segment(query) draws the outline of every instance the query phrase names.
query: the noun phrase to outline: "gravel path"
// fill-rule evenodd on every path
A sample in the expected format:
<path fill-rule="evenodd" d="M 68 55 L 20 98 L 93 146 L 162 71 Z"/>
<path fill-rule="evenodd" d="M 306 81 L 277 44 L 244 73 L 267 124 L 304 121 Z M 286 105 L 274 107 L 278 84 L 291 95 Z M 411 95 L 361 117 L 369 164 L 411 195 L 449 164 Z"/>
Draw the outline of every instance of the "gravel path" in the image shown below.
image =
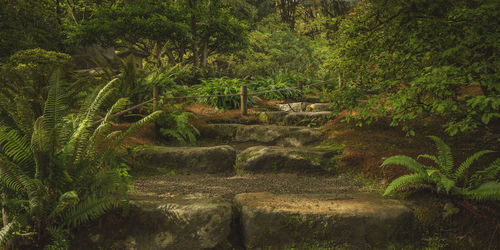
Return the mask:
<path fill-rule="evenodd" d="M 134 187 L 133 191 L 152 195 L 156 195 L 160 198 L 165 198 L 189 195 L 194 198 L 208 197 L 221 198 L 227 200 L 233 199 L 234 195 L 241 193 L 258 192 L 268 192 L 276 194 L 329 193 L 352 191 L 358 191 L 361 187 L 360 183 L 356 183 L 348 177 L 343 175 L 333 176 L 321 176 L 286 174 L 247 174 L 230 176 L 226 175 L 212 174 L 192 174 L 188 175 L 160 175 L 137 178 L 134 182 Z"/>

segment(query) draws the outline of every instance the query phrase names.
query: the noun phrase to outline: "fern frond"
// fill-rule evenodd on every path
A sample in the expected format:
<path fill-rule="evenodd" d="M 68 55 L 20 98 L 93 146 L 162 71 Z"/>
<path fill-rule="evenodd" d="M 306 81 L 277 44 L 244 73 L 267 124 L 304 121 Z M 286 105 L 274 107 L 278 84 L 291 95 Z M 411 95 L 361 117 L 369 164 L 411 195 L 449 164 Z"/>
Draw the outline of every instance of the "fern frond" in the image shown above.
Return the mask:
<path fill-rule="evenodd" d="M 12 162 L 19 165 L 22 169 L 29 170 L 33 165 L 33 155 L 30 146 L 26 137 L 21 135 L 15 130 L 10 130 L 6 127 L 0 126 L 0 154 L 0 158 L 8 159 Z"/>
<path fill-rule="evenodd" d="M 60 196 L 57 204 L 48 217 L 53 218 L 59 214 L 66 209 L 68 209 L 74 207 L 80 201 L 78 195 L 76 191 L 68 191 Z"/>
<path fill-rule="evenodd" d="M 132 125 L 123 133 L 115 140 L 113 142 L 114 147 L 115 147 L 121 144 L 123 140 L 127 138 L 135 133 L 140 129 L 145 126 L 145 125 L 150 123 L 157 119 L 162 113 L 162 111 L 156 111 L 136 122 Z"/>
<path fill-rule="evenodd" d="M 489 150 L 482 150 L 484 151 L 480 151 L 474 154 L 469 157 L 463 162 L 460 165 L 457 169 L 454 175 L 455 180 L 459 180 L 464 177 L 464 175 L 467 169 L 471 166 L 473 162 L 482 156 L 486 154 L 494 152 L 495 151 Z"/>
<path fill-rule="evenodd" d="M 500 200 L 500 182 L 496 182 L 490 181 L 492 182 L 485 182 L 475 189 L 471 190 L 467 190 L 462 194 L 467 197 L 475 200 L 484 201 L 489 200 L 496 201 Z"/>
<path fill-rule="evenodd" d="M 397 178 L 390 183 L 386 189 L 383 195 L 386 196 L 391 194 L 398 189 L 400 189 L 404 187 L 410 188 L 411 187 L 418 187 L 421 185 L 420 184 L 428 182 L 428 179 L 426 174 L 416 173 L 412 174 L 404 175 L 402 176 Z"/>
<path fill-rule="evenodd" d="M 32 134 L 34 119 L 35 121 L 35 116 L 32 108 L 30 103 L 24 98 L 20 97 L 16 97 L 15 99 L 16 107 L 15 122 L 17 126 L 17 127 L 24 135 L 29 136 Z"/>
<path fill-rule="evenodd" d="M 453 158 L 450 147 L 442 140 L 438 137 L 434 136 L 427 136 L 432 140 L 433 140 L 438 150 L 438 153 L 439 167 L 444 170 L 447 176 L 451 176 L 452 175 L 453 167 L 454 167 Z"/>
<path fill-rule="evenodd" d="M 433 161 L 434 161 L 439 167 L 440 163 L 437 157 L 433 155 L 425 154 L 420 154 L 422 155 L 418 155 L 417 159 L 424 158 L 429 159 Z"/>
<path fill-rule="evenodd" d="M 62 70 L 55 70 L 51 76 L 50 81 L 51 85 L 49 91 L 43 114 L 43 127 L 47 134 L 48 138 L 47 142 L 51 144 L 45 146 L 50 150 L 53 151 L 58 147 L 57 143 L 58 127 L 66 110 L 65 101 L 66 95 L 63 87 L 62 76 Z"/>
<path fill-rule="evenodd" d="M 127 98 L 120 98 L 110 109 L 107 113 L 104 119 L 103 118 L 103 123 L 109 122 L 113 115 L 114 114 L 121 111 L 125 109 L 125 108 L 129 102 L 129 99 Z"/>
<path fill-rule="evenodd" d="M 88 197 L 73 208 L 63 215 L 62 221 L 64 221 L 64 224 L 70 227 L 74 227 L 85 223 L 95 219 L 99 217 L 109 210 L 118 206 L 120 202 L 110 197 L 104 197 L 100 198 L 92 197 Z"/>
<path fill-rule="evenodd" d="M 19 224 L 18 223 L 15 219 L 6 225 L 4 225 L 0 231 L 0 245 L 3 245 L 9 240 L 13 233 L 17 228 Z"/>
<path fill-rule="evenodd" d="M 412 158 L 407 156 L 401 155 L 397 155 L 388 158 L 382 163 L 381 167 L 385 167 L 385 166 L 393 164 L 396 165 L 402 165 L 406 167 L 416 173 L 422 174 L 426 174 L 425 170 L 426 170 L 425 166 L 421 164 Z"/>
<path fill-rule="evenodd" d="M 51 242 L 50 244 L 45 246 L 44 250 L 52 250 L 69 249 L 70 245 L 67 237 L 68 233 L 68 230 L 61 227 L 48 227 L 47 230 L 51 238 Z"/>

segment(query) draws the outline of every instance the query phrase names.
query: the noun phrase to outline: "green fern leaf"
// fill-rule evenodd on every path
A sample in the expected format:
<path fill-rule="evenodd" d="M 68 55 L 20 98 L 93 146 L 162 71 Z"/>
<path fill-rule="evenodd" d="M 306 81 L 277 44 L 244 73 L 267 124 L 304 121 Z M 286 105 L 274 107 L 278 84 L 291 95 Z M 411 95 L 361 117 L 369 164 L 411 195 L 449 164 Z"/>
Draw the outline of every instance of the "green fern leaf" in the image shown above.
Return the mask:
<path fill-rule="evenodd" d="M 475 189 L 471 190 L 467 190 L 462 194 L 465 196 L 475 200 L 484 201 L 489 200 L 496 201 L 500 200 L 500 182 L 487 182 L 480 185 L 480 186 Z"/>
<path fill-rule="evenodd" d="M 11 222 L 3 226 L 1 230 L 0 231 L 0 245 L 2 245 L 9 240 L 13 233 L 17 228 L 19 225 L 19 224 L 16 220 L 12 220 Z"/>
<path fill-rule="evenodd" d="M 425 174 L 425 170 L 426 170 L 425 166 L 421 164 L 412 158 L 407 156 L 401 155 L 396 155 L 398 156 L 393 156 L 388 158 L 382 163 L 381 167 L 385 167 L 385 166 L 393 164 L 396 165 L 402 165 L 413 171 L 413 172 L 421 174 Z"/>
<path fill-rule="evenodd" d="M 414 174 L 404 175 L 397 178 L 390 183 L 386 189 L 383 195 L 386 196 L 392 194 L 395 190 L 400 189 L 403 187 L 415 187 L 419 186 L 419 184 L 425 183 L 429 180 L 428 179 L 426 175 L 427 174 L 415 173 Z"/>
<path fill-rule="evenodd" d="M 73 227 L 80 225 L 95 219 L 99 217 L 109 210 L 118 206 L 119 202 L 114 199 L 110 197 L 94 198 L 96 197 L 89 197 L 80 203 L 75 207 L 64 214 L 63 218 L 64 224 L 68 226 Z"/>
<path fill-rule="evenodd" d="M 455 180 L 457 180 L 457 181 L 464 177 L 464 175 L 467 169 L 471 166 L 473 162 L 482 156 L 489 153 L 493 152 L 495 151 L 487 150 L 482 150 L 484 151 L 480 151 L 467 158 L 457 169 L 454 175 Z"/>
<path fill-rule="evenodd" d="M 436 145 L 438 152 L 439 167 L 444 170 L 445 174 L 448 176 L 452 176 L 453 166 L 454 168 L 453 158 L 450 147 L 442 140 L 438 137 L 434 136 L 428 136 L 428 138 L 432 139 Z"/>
<path fill-rule="evenodd" d="M 433 161 L 439 166 L 440 163 L 436 156 L 432 155 L 424 154 L 422 154 L 418 156 L 417 159 L 424 158 L 429 159 Z"/>

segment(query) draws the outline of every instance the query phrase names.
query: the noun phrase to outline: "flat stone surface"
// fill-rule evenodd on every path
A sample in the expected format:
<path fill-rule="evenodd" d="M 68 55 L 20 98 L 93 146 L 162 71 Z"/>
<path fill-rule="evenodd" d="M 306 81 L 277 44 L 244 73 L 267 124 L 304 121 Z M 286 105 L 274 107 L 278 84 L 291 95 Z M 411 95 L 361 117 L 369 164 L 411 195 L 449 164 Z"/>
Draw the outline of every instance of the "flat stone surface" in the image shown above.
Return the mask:
<path fill-rule="evenodd" d="M 256 173 L 254 172 L 275 172 L 298 173 L 316 173 L 327 172 L 334 173 L 338 162 L 343 150 L 339 149 L 306 147 L 291 147 L 269 146 L 255 146 L 246 149 L 238 154 L 236 163 L 236 167 L 239 171 Z"/>
<path fill-rule="evenodd" d="M 268 125 L 252 125 L 230 124 L 209 124 L 200 130 L 200 131 L 204 137 L 220 138 L 230 139 L 234 142 L 256 142 L 268 145 L 291 146 L 297 147 L 298 146 L 302 146 L 310 144 L 319 143 L 322 138 L 322 134 L 320 129 L 304 127 Z"/>
<path fill-rule="evenodd" d="M 288 194 L 276 195 L 269 193 L 253 193 L 239 194 L 235 196 L 235 203 L 241 214 L 241 225 L 243 229 L 244 245 L 249 249 L 282 249 L 286 247 L 293 247 L 300 248 L 311 245 L 334 248 L 343 244 L 348 244 L 349 249 L 367 249 L 385 244 L 391 240 L 397 240 L 409 231 L 411 219 L 411 211 L 403 202 L 383 198 L 378 195 L 369 193 L 352 193 L 347 192 L 334 194 Z"/>
<path fill-rule="evenodd" d="M 134 150 L 133 157 L 138 167 L 163 168 L 181 170 L 188 172 L 192 172 L 215 173 L 229 171 L 233 171 L 236 157 L 236 151 L 230 146 L 227 145 L 223 146 L 201 147 L 175 147 L 153 146 L 145 146 Z"/>
<path fill-rule="evenodd" d="M 100 224 L 80 231 L 77 235 L 76 245 L 71 248 L 84 249 L 96 249 L 100 247 L 106 249 L 200 249 L 213 248 L 225 244 L 231 230 L 232 212 L 232 206 L 229 202 L 217 199 L 195 198 L 188 196 L 167 199 L 145 193 L 134 192 L 130 198 L 130 210 L 126 216 L 115 215 L 115 218 L 108 216 L 103 219 Z"/>

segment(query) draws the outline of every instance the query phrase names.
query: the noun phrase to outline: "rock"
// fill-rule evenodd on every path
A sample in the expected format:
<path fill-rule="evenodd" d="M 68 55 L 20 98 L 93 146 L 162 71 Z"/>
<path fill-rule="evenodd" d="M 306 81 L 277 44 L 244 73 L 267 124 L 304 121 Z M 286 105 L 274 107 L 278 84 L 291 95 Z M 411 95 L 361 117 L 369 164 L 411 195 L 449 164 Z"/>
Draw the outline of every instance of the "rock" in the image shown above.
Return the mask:
<path fill-rule="evenodd" d="M 411 211 L 405 204 L 396 200 L 385 199 L 375 194 L 365 193 L 321 194 L 275 195 L 268 193 L 247 193 L 234 196 L 238 212 L 241 211 L 241 221 L 244 243 L 247 249 L 283 249 L 287 247 L 311 249 L 307 246 L 323 247 L 330 249 L 347 244 L 349 249 L 367 249 L 403 239 L 410 229 Z"/>
<path fill-rule="evenodd" d="M 96 242 L 87 241 L 82 232 L 78 235 L 73 248 L 80 249 L 96 249 L 100 247 L 107 249 L 202 249 L 213 248 L 225 244 L 231 232 L 232 212 L 232 205 L 228 202 L 216 199 L 205 198 L 191 199 L 184 197 L 173 199 L 164 199 L 144 194 L 136 194 L 131 197 L 131 206 L 127 217 L 107 218 L 101 221 L 100 226 L 96 225 L 90 229 L 93 233 L 86 233 L 90 236 L 94 235 L 97 230 L 101 236 Z"/>
<path fill-rule="evenodd" d="M 282 111 L 290 112 L 300 112 L 304 111 L 307 105 L 307 103 L 303 102 L 296 102 L 296 103 L 278 104 L 277 103 L 277 108 Z"/>
<path fill-rule="evenodd" d="M 224 146 L 202 147 L 175 147 L 149 146 L 141 147 L 134 150 L 133 157 L 139 166 L 144 167 L 164 168 L 180 170 L 190 172 L 217 173 L 227 171 L 233 171 L 236 155 L 236 151 L 230 146 L 226 145 Z"/>
<path fill-rule="evenodd" d="M 299 173 L 330 172 L 334 172 L 343 150 L 341 149 L 301 147 L 260 146 L 255 146 L 246 149 L 238 154 L 236 164 L 238 170 L 242 170 L 244 172 L 276 172 Z"/>
<path fill-rule="evenodd" d="M 307 106 L 305 110 L 308 111 L 315 112 L 326 111 L 330 111 L 332 110 L 331 105 L 333 104 L 329 103 L 315 103 Z"/>
<path fill-rule="evenodd" d="M 288 127 L 272 125 L 252 125 L 230 124 L 210 124 L 200 130 L 203 136 L 207 137 L 211 137 L 229 139 L 233 142 L 253 142 L 262 143 L 268 145 L 291 146 L 297 147 L 319 142 L 322 137 L 321 130 L 313 128 L 286 126 Z"/>
<path fill-rule="evenodd" d="M 306 126 L 310 127 L 319 126 L 329 121 L 332 117 L 332 112 L 328 111 L 314 112 L 296 112 L 274 111 L 267 111 L 259 114 L 259 120 L 264 123 L 269 124 L 293 125 L 302 126 Z"/>

